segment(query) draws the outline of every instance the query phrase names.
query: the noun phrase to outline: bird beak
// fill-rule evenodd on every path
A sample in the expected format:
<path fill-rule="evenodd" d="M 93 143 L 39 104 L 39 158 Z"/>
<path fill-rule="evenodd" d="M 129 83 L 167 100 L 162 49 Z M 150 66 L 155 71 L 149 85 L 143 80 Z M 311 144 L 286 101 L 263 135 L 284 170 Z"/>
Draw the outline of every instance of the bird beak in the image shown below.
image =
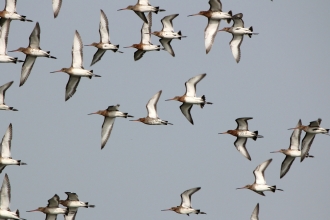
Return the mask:
<path fill-rule="evenodd" d="M 127 8 L 126 8 L 121 8 L 123 9 L 119 9 L 116 11 L 127 10 Z"/>
<path fill-rule="evenodd" d="M 39 209 L 35 209 L 35 210 L 26 211 L 26 212 L 30 212 L 39 211 Z"/>
<path fill-rule="evenodd" d="M 175 99 L 173 98 L 169 99 L 165 100 L 166 101 L 170 101 Z"/>
<path fill-rule="evenodd" d="M 83 45 L 86 46 L 94 46 L 91 44 L 87 45 Z"/>
<path fill-rule="evenodd" d="M 281 153 L 280 149 L 279 151 L 274 151 L 269 153 Z"/>
<path fill-rule="evenodd" d="M 218 30 L 218 32 L 223 31 L 225 31 L 225 28 L 224 28 L 220 30 Z"/>
<path fill-rule="evenodd" d="M 190 14 L 192 15 L 188 15 L 187 17 L 192 16 L 201 15 L 199 14 Z"/>
<path fill-rule="evenodd" d="M 228 132 L 223 132 L 221 133 L 217 133 L 220 134 L 228 134 Z"/>
<path fill-rule="evenodd" d="M 299 129 L 296 127 L 294 128 L 290 128 L 287 130 L 290 130 Z"/>
<path fill-rule="evenodd" d="M 8 51 L 9 52 L 15 52 L 19 51 L 17 48 L 16 50 Z"/>
<path fill-rule="evenodd" d="M 97 112 L 93 112 L 95 113 L 90 113 L 87 115 L 97 114 Z"/>
<path fill-rule="evenodd" d="M 128 46 L 126 47 L 122 47 L 125 48 L 133 48 L 133 46 Z"/>
<path fill-rule="evenodd" d="M 237 188 L 235 189 L 245 189 L 247 187 L 243 186 L 245 187 Z"/>
<path fill-rule="evenodd" d="M 63 71 L 59 70 L 56 70 L 58 71 L 53 71 L 49 73 L 61 72 Z"/>
<path fill-rule="evenodd" d="M 138 118 L 137 120 L 128 120 L 130 121 L 139 122 Z"/>
<path fill-rule="evenodd" d="M 165 210 L 160 210 L 163 211 L 171 211 L 171 209 L 163 209 Z"/>

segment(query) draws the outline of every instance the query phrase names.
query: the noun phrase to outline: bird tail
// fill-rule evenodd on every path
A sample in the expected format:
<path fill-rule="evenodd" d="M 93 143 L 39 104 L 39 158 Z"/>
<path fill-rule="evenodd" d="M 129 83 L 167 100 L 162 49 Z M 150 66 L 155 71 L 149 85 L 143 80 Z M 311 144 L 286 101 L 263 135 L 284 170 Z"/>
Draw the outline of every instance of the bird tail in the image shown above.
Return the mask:
<path fill-rule="evenodd" d="M 205 212 L 201 212 L 198 208 L 196 211 L 195 209 L 195 214 L 207 214 Z"/>
<path fill-rule="evenodd" d="M 123 113 L 125 118 L 129 117 L 133 117 L 135 116 L 128 115 L 128 113 Z"/>
<path fill-rule="evenodd" d="M 258 136 L 258 131 L 254 131 L 254 132 L 256 135 L 252 138 L 255 142 L 257 140 Z"/>

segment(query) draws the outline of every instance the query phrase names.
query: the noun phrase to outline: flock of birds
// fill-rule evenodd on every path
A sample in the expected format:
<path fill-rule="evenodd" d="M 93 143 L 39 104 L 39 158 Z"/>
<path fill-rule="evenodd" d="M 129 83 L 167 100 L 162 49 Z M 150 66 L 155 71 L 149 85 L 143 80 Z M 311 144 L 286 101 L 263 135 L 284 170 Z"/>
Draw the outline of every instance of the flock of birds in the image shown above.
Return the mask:
<path fill-rule="evenodd" d="M 141 40 L 139 44 L 134 44 L 128 48 L 136 48 L 137 50 L 134 54 L 134 60 L 139 60 L 146 52 L 164 50 L 175 56 L 171 43 L 172 39 L 180 39 L 186 37 L 182 35 L 181 31 L 174 32 L 172 20 L 180 14 L 167 15 L 161 20 L 163 27 L 161 31 L 151 31 L 152 21 L 152 12 L 156 13 L 166 11 L 150 5 L 148 0 L 140 0 L 135 4 L 119 10 L 132 10 L 142 19 Z M 22 47 L 8 52 L 23 52 L 26 56 L 24 62 L 16 57 L 8 56 L 6 50 L 11 20 L 16 20 L 33 22 L 25 16 L 19 15 L 16 11 L 16 0 L 7 0 L 4 10 L 0 12 L 0 63 L 12 63 L 23 62 L 20 82 L 20 86 L 24 85 L 32 69 L 37 57 L 44 57 L 56 59 L 49 51 L 45 51 L 40 48 L 40 35 L 41 31 L 39 23 L 37 22 L 29 38 L 29 44 L 27 48 Z M 244 35 L 251 37 L 254 33 L 252 26 L 244 29 L 243 13 L 232 15 L 232 11 L 222 12 L 221 0 L 209 0 L 210 9 L 189 16 L 203 15 L 208 18 L 208 24 L 205 30 L 205 42 L 206 54 L 210 51 L 215 38 L 218 31 L 225 31 L 232 34 L 233 38 L 230 42 L 231 50 L 237 64 L 240 60 L 241 55 L 240 48 Z M 329 129 L 320 127 L 321 118 L 304 127 L 300 119 L 290 136 L 290 145 L 288 149 L 282 149 L 271 153 L 282 153 L 286 155 L 280 169 L 280 179 L 286 175 L 296 157 L 300 157 L 302 162 L 306 157 L 312 157 L 309 152 L 316 134 L 324 134 L 329 135 Z M 83 69 L 83 44 L 80 34 L 76 30 L 72 48 L 72 65 L 68 68 L 63 68 L 54 72 L 66 72 L 69 76 L 69 80 L 66 86 L 65 101 L 71 98 L 75 93 L 81 77 L 101 77 L 90 70 Z M 77 194 L 70 192 L 64 192 L 68 195 L 66 200 L 61 200 L 57 194 L 48 200 L 48 205 L 27 212 L 39 211 L 46 214 L 46 220 L 56 220 L 58 214 L 64 214 L 66 220 L 74 220 L 79 207 L 95 207 L 79 200 Z M 207 75 L 204 73 L 191 78 L 185 83 L 186 91 L 184 95 L 165 100 L 168 101 L 173 100 L 181 102 L 180 110 L 190 123 L 194 124 L 191 114 L 192 105 L 198 105 L 202 108 L 207 104 L 213 103 L 206 101 L 205 95 L 196 97 L 196 85 Z M 237 127 L 233 130 L 229 130 L 219 134 L 229 134 L 236 137 L 234 144 L 238 151 L 250 161 L 251 157 L 246 147 L 247 138 L 255 139 L 264 137 L 256 131 L 249 131 L 248 122 L 252 117 L 236 118 Z M 105 52 L 109 50 L 122 53 L 119 49 L 119 45 L 111 44 L 109 34 L 108 20 L 105 14 L 101 9 L 100 24 L 99 28 L 100 36 L 100 42 L 87 45 L 96 47 L 98 51 L 94 54 L 91 66 L 100 61 Z M 119 111 L 119 104 L 90 114 L 98 114 L 104 116 L 101 134 L 101 149 L 104 148 L 110 136 L 116 117 L 134 117 L 126 113 Z M 249 189 L 263 196 L 265 191 L 284 191 L 273 185 L 267 185 L 264 174 L 265 170 L 273 160 L 269 159 L 257 166 L 253 172 L 255 177 L 255 183 L 236 189 Z M 0 219 L 21 219 L 18 210 L 11 211 L 9 207 L 10 203 L 11 189 L 8 176 L 6 173 L 1 187 L 0 204 Z M 11 159 L 12 124 L 10 124 L 1 142 L 0 174 L 7 165 L 27 165 L 20 160 Z M 130 121 L 141 122 L 148 125 L 174 125 L 169 122 L 158 117 L 157 108 L 157 103 L 162 93 L 161 89 L 148 102 L 146 106 L 148 113 L 146 117 Z M 173 211 L 180 214 L 207 214 L 191 207 L 191 196 L 201 188 L 197 187 L 184 191 L 181 195 L 181 205 L 161 211 Z M 14 83 L 12 81 L 0 86 L 0 110 L 19 111 L 13 107 L 6 105 L 4 101 L 6 91 Z M 58 16 L 62 4 L 62 0 L 53 0 L 54 18 Z M 151 44 L 151 35 L 158 36 L 163 47 Z M 222 19 L 229 23 L 233 20 L 233 26 L 218 30 Z M 252 220 L 258 220 L 259 202 L 251 215 Z M 306 132 L 301 144 L 301 150 L 299 149 L 302 130 Z M 59 208 L 62 204 L 65 208 Z M 144 12 L 148 12 L 147 17 Z"/>

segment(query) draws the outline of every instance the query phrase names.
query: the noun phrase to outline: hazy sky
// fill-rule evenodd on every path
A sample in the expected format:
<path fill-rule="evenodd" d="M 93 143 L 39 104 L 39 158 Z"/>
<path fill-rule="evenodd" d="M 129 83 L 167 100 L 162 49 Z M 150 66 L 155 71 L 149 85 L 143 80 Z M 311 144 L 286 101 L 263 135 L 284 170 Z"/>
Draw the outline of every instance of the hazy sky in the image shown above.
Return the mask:
<path fill-rule="evenodd" d="M 210 53 L 206 56 L 204 45 L 204 31 L 208 19 L 201 16 L 190 17 L 186 16 L 209 8 L 207 0 L 199 1 L 151 0 L 151 4 L 167 10 L 153 16 L 152 31 L 159 31 L 162 26 L 160 21 L 164 16 L 177 13 L 181 14 L 173 22 L 175 31 L 181 30 L 187 38 L 172 41 L 175 58 L 165 51 L 147 52 L 141 60 L 134 62 L 133 55 L 135 50 L 122 48 L 140 42 L 141 19 L 132 11 L 116 11 L 131 4 L 135 4 L 136 0 L 107 1 L 64 0 L 59 16 L 54 19 L 50 0 L 17 1 L 17 12 L 34 21 L 33 23 L 12 21 L 9 34 L 8 51 L 28 46 L 29 36 L 38 20 L 41 28 L 41 48 L 50 52 L 59 59 L 38 58 L 26 83 L 18 88 L 21 64 L 1 64 L 1 85 L 13 80 L 15 84 L 6 92 L 6 104 L 18 108 L 18 112 L 1 111 L 0 139 L 11 122 L 13 126 L 12 157 L 27 162 L 28 166 L 9 166 L 0 176 L 2 181 L 4 173 L 8 173 L 12 188 L 11 209 L 20 209 L 22 219 L 45 219 L 44 214 L 24 212 L 47 204 L 47 200 L 57 193 L 61 198 L 66 199 L 65 191 L 76 192 L 81 200 L 97 205 L 95 209 L 79 209 L 77 219 L 188 219 L 185 215 L 159 211 L 180 204 L 180 195 L 184 190 L 199 186 L 203 188 L 191 197 L 193 207 L 208 213 L 200 216 L 190 215 L 189 219 L 249 219 L 256 204 L 260 203 L 260 219 L 288 220 L 297 219 L 327 219 L 329 215 L 329 175 L 330 136 L 316 135 L 310 153 L 316 157 L 302 162 L 297 158 L 286 176 L 280 180 L 280 167 L 285 155 L 268 153 L 283 148 L 288 148 L 291 131 L 286 129 L 295 126 L 301 117 L 303 125 L 322 117 L 322 127 L 330 128 L 329 106 L 329 44 L 327 38 L 330 32 L 327 16 L 330 5 L 328 1 L 270 1 L 222 0 L 223 11 L 233 10 L 233 14 L 243 12 L 245 27 L 253 26 L 255 32 L 260 33 L 250 39 L 245 36 L 241 47 L 242 55 L 240 63 L 236 63 L 230 51 L 229 42 L 232 36 L 224 32 L 218 33 Z M 76 93 L 69 101 L 64 101 L 65 87 L 69 76 L 64 73 L 48 73 L 71 65 L 71 50 L 75 29 L 80 32 L 84 45 L 99 41 L 100 8 L 104 10 L 109 20 L 111 43 L 120 45 L 121 54 L 107 51 L 101 61 L 89 68 L 96 47 L 84 47 L 84 67 L 103 77 L 90 79 L 82 78 Z M 110 139 L 104 149 L 100 151 L 102 116 L 86 114 L 120 103 L 120 110 L 138 118 L 147 116 L 145 104 L 158 90 L 164 90 L 158 104 L 158 113 L 161 118 L 172 122 L 174 126 L 149 126 L 120 118 L 116 120 Z M 203 95 L 214 105 L 206 105 L 203 110 L 195 105 L 191 112 L 195 125 L 190 124 L 179 109 L 180 103 L 163 101 L 185 92 L 184 84 L 189 78 L 202 73 L 208 74 L 197 86 L 197 96 Z M 236 127 L 235 119 L 239 117 L 254 117 L 249 122 L 249 130 L 257 130 L 265 137 L 256 141 L 249 139 L 246 145 L 253 161 L 246 160 L 234 147 L 235 136 L 217 134 Z M 265 198 L 249 190 L 238 190 L 234 189 L 254 182 L 253 171 L 257 165 L 270 158 L 274 159 L 265 172 L 267 183 L 285 190 L 277 193 L 266 192 Z M 7 53 L 24 60 L 25 55 L 21 53 Z M 220 28 L 233 25 L 221 21 Z M 152 42 L 159 45 L 158 38 L 153 36 Z"/>

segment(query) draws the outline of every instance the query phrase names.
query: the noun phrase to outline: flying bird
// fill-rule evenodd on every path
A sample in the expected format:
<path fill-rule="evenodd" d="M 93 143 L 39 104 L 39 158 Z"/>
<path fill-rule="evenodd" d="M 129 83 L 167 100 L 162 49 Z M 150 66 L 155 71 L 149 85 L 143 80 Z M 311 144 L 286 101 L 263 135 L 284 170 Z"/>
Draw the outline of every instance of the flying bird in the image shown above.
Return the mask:
<path fill-rule="evenodd" d="M 101 139 L 101 149 L 103 149 L 107 142 L 109 138 L 114 125 L 115 119 L 117 117 L 121 117 L 125 118 L 134 116 L 128 115 L 128 113 L 124 113 L 119 111 L 119 104 L 115 105 L 117 106 L 110 106 L 105 110 L 100 110 L 96 112 L 88 114 L 88 115 L 97 114 L 104 116 L 104 121 L 102 126 Z"/>
<path fill-rule="evenodd" d="M 25 61 L 19 60 L 18 61 L 18 57 L 12 57 L 7 55 L 7 47 L 8 39 L 10 24 L 11 20 L 10 19 L 6 19 L 2 26 L 0 30 L 0 63 L 12 63 L 23 62 Z"/>
<path fill-rule="evenodd" d="M 30 35 L 29 40 L 29 45 L 27 48 L 21 47 L 15 50 L 9 51 L 10 52 L 15 52 L 17 51 L 22 52 L 27 55 L 26 56 L 25 60 L 22 67 L 21 74 L 20 85 L 18 86 L 22 86 L 26 81 L 31 72 L 32 69 L 37 57 L 45 57 L 49 58 L 58 59 L 55 57 L 50 55 L 50 51 L 45 51 L 40 48 L 40 34 L 41 32 L 39 22 L 37 22 L 35 26 L 35 27 Z"/>
<path fill-rule="evenodd" d="M 189 216 L 189 214 L 207 214 L 204 212 L 202 212 L 198 209 L 193 209 L 191 203 L 191 197 L 193 194 L 201 189 L 201 187 L 197 187 L 195 188 L 189 189 L 185 191 L 181 194 L 181 202 L 180 206 L 173 207 L 169 209 L 160 210 L 163 211 L 173 211 L 179 214 L 185 214 Z"/>
<path fill-rule="evenodd" d="M 77 214 L 78 208 L 81 207 L 89 208 L 93 208 L 96 206 L 94 205 L 89 205 L 88 202 L 83 202 L 78 199 L 78 195 L 75 193 L 69 192 L 65 192 L 67 195 L 67 199 L 65 200 L 60 200 L 60 204 L 68 208 L 68 214 L 64 216 L 65 218 L 65 220 L 74 220 Z"/>
<path fill-rule="evenodd" d="M 234 130 L 228 130 L 227 132 L 219 133 L 220 134 L 229 134 L 237 137 L 236 141 L 234 143 L 235 146 L 240 153 L 249 160 L 251 160 L 251 158 L 246 148 L 246 146 L 247 138 L 251 138 L 256 141 L 258 137 L 259 138 L 263 138 L 263 136 L 259 135 L 258 136 L 258 131 L 256 131 L 252 132 L 248 130 L 248 120 L 253 119 L 252 117 L 244 117 L 242 118 L 238 118 L 235 120 L 237 124 L 237 128 Z"/>
<path fill-rule="evenodd" d="M 166 101 L 175 100 L 183 103 L 180 107 L 181 111 L 183 114 L 191 124 L 194 124 L 192 117 L 190 112 L 193 105 L 200 105 L 201 108 L 203 108 L 205 104 L 214 104 L 206 101 L 205 94 L 201 97 L 196 97 L 196 87 L 197 83 L 203 79 L 206 75 L 206 73 L 204 73 L 191 78 L 185 83 L 186 91 L 184 95 L 180 96 L 175 96 L 174 98 L 165 100 Z"/>
<path fill-rule="evenodd" d="M 255 182 L 251 185 L 247 185 L 243 187 L 236 189 L 249 189 L 259 194 L 260 195 L 265 196 L 264 192 L 267 191 L 271 191 L 275 193 L 276 190 L 283 191 L 282 189 L 278 189 L 277 190 L 276 185 L 270 186 L 266 184 L 265 175 L 264 177 L 264 172 L 270 163 L 271 163 L 272 159 L 270 159 L 266 161 L 257 166 L 253 172 L 255 177 Z"/>
<path fill-rule="evenodd" d="M 0 173 L 2 172 L 7 165 L 28 165 L 25 163 L 20 160 L 18 160 L 12 159 L 11 154 L 11 150 L 12 132 L 12 125 L 11 122 L 5 134 L 2 139 L 1 144 L 0 166 Z"/>
<path fill-rule="evenodd" d="M 94 75 L 96 77 L 100 77 L 99 75 L 93 74 L 93 70 L 88 70 L 84 69 L 83 64 L 83 45 L 80 34 L 79 34 L 77 30 L 75 32 L 72 50 L 72 60 L 71 67 L 69 68 L 63 68 L 60 70 L 54 71 L 50 73 L 60 72 L 64 72 L 70 75 L 68 82 L 66 86 L 65 101 L 66 101 L 74 95 L 76 91 L 78 85 L 80 81 L 81 77 L 87 77 L 91 79 Z"/>
<path fill-rule="evenodd" d="M 13 83 L 13 81 L 9 82 L 5 84 L 0 87 L 0 110 L 4 110 L 19 111 L 13 107 L 10 107 L 6 105 L 4 101 L 5 99 L 5 95 L 6 91 Z"/>
<path fill-rule="evenodd" d="M 210 9 L 207 11 L 200 11 L 200 12 L 196 14 L 188 15 L 188 17 L 191 16 L 201 15 L 207 17 L 208 19 L 208 24 L 205 29 L 204 34 L 206 53 L 207 54 L 209 53 L 211 49 L 219 27 L 221 19 L 222 20 L 226 20 L 228 24 L 229 23 L 230 23 L 232 16 L 232 12 L 231 10 L 227 12 L 222 12 L 222 4 L 220 0 L 209 0 Z"/>
<path fill-rule="evenodd" d="M 58 15 L 62 5 L 62 0 L 52 0 L 52 6 L 54 14 L 54 18 L 56 18 Z"/>
<path fill-rule="evenodd" d="M 26 220 L 22 218 L 20 218 L 19 214 L 19 210 L 14 211 L 16 212 L 11 212 L 9 206 L 10 206 L 11 196 L 11 188 L 9 179 L 7 174 L 5 174 L 0 193 L 0 219 L 9 219 Z"/>
<path fill-rule="evenodd" d="M 48 200 L 48 204 L 47 207 L 40 207 L 34 210 L 26 211 L 29 212 L 33 212 L 37 211 L 42 212 L 47 215 L 46 216 L 45 220 L 56 220 L 58 214 L 63 214 L 67 215 L 68 213 L 68 209 L 66 208 L 59 208 L 59 204 L 60 200 L 59 196 L 56 193 L 52 198 Z"/>
<path fill-rule="evenodd" d="M 187 36 L 182 36 L 182 35 L 181 31 L 177 32 L 174 32 L 172 20 L 177 17 L 180 14 L 173 14 L 171 15 L 166 16 L 161 20 L 163 27 L 161 31 L 155 31 L 150 34 L 152 34 L 161 38 L 159 41 L 167 52 L 169 52 L 174 58 L 175 54 L 170 44 L 172 40 L 173 39 L 177 39 L 181 40 L 181 38 L 185 38 Z"/>
<path fill-rule="evenodd" d="M 253 28 L 252 26 L 248 28 L 244 28 L 244 23 L 242 19 L 243 15 L 242 13 L 239 13 L 231 17 L 234 23 L 232 27 L 226 27 L 218 31 L 225 31 L 232 34 L 232 39 L 229 44 L 233 55 L 237 63 L 239 63 L 241 56 L 241 52 L 240 47 L 242 43 L 244 35 L 248 35 L 251 39 L 252 35 L 256 35 L 259 33 L 255 33 L 253 32 Z"/>
<path fill-rule="evenodd" d="M 253 211 L 252 215 L 251 216 L 250 220 L 259 220 L 259 215 L 258 217 L 259 213 L 259 204 L 258 202 L 254 210 Z"/>
<path fill-rule="evenodd" d="M 158 116 L 157 111 L 157 104 L 162 92 L 162 90 L 161 90 L 155 94 L 148 102 L 146 106 L 148 113 L 147 117 L 143 118 L 140 118 L 136 120 L 129 120 L 132 121 L 141 122 L 148 125 L 173 125 L 173 124 L 168 122 L 168 121 L 160 119 Z"/>
<path fill-rule="evenodd" d="M 270 152 L 273 153 L 282 153 L 286 155 L 286 156 L 283 162 L 282 162 L 280 174 L 280 178 L 284 177 L 289 170 L 296 157 L 301 157 L 301 152 L 299 148 L 300 143 L 300 139 L 302 130 L 300 129 L 294 129 L 290 138 L 290 145 L 288 149 L 283 149 L 276 151 Z M 298 127 L 302 126 L 302 123 L 300 119 L 296 127 Z M 306 157 L 310 157 L 312 158 L 313 156 L 308 154 Z"/>
<path fill-rule="evenodd" d="M 153 12 L 157 14 L 159 12 L 166 11 L 163 9 L 159 9 L 159 7 L 155 7 L 150 5 L 149 0 L 138 0 L 136 5 L 130 5 L 125 8 L 119 9 L 116 11 L 125 10 L 132 10 L 146 23 L 151 22 L 149 21 L 148 21 L 144 13 L 145 12 Z"/>
<path fill-rule="evenodd" d="M 119 45 L 115 45 L 111 44 L 110 39 L 109 30 L 108 19 L 102 9 L 101 11 L 100 23 L 99 26 L 100 42 L 98 43 L 95 42 L 89 45 L 84 45 L 87 46 L 93 46 L 97 48 L 99 48 L 98 49 L 94 55 L 91 63 L 91 67 L 93 65 L 100 60 L 101 60 L 102 56 L 105 54 L 106 50 L 111 50 L 114 52 L 124 53 L 122 51 L 118 51 L 119 47 Z"/>
<path fill-rule="evenodd" d="M 2 26 L 7 19 L 13 20 L 17 20 L 24 21 L 32 22 L 32 20 L 27 19 L 26 16 L 20 15 L 16 12 L 16 4 L 17 0 L 6 0 L 5 5 L 5 7 L 3 11 L 0 11 L 0 27 Z"/>
<path fill-rule="evenodd" d="M 137 50 L 134 54 L 134 60 L 136 61 L 142 58 L 142 57 L 146 52 L 151 51 L 160 51 L 160 45 L 153 45 L 151 42 L 151 32 L 152 20 L 152 16 L 151 12 L 149 12 L 148 17 L 149 23 L 145 23 L 142 25 L 141 32 L 141 40 L 139 44 L 133 44 L 132 46 L 124 47 L 125 48 L 136 48 Z"/>
<path fill-rule="evenodd" d="M 320 117 L 318 120 L 310 122 L 310 123 L 308 126 L 300 125 L 294 128 L 290 128 L 289 130 L 293 129 L 297 129 L 304 130 L 306 133 L 302 141 L 301 154 L 301 163 L 305 158 L 306 157 L 310 155 L 308 154 L 314 139 L 316 134 L 324 134 L 329 135 L 329 129 L 327 129 L 320 127 L 320 125 L 322 120 Z"/>

